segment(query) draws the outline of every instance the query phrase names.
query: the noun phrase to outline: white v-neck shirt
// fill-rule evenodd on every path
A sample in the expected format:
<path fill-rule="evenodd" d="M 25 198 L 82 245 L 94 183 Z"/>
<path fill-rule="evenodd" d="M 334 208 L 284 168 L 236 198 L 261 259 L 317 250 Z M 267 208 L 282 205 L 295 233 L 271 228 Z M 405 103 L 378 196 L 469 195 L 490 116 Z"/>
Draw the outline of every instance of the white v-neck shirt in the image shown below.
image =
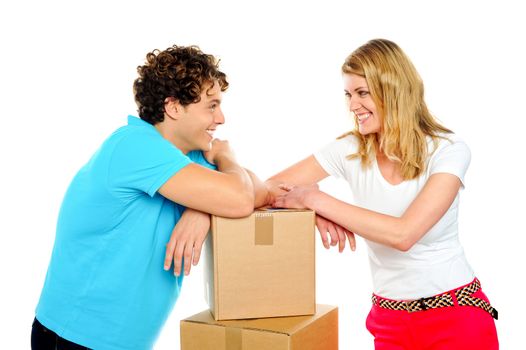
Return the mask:
<path fill-rule="evenodd" d="M 458 237 L 458 217 L 459 195 L 458 193 L 451 206 L 441 219 L 406 253 L 387 246 L 366 240 L 375 294 L 387 298 L 398 300 L 409 300 L 432 296 L 471 282 L 474 277 L 474 272 L 467 261 Z M 376 161 L 368 168 L 362 168 L 359 159 L 347 160 L 346 156 L 358 152 L 358 139 L 354 136 L 350 135 L 332 142 L 314 154 L 315 158 L 330 175 L 343 178 L 349 183 L 356 205 L 377 212 L 398 217 L 402 215 L 424 186 L 431 175 L 437 173 L 449 173 L 459 177 L 464 188 L 464 177 L 470 162 L 470 151 L 467 145 L 455 134 L 444 134 L 447 140 L 439 139 L 438 147 L 430 156 L 424 173 L 415 179 L 392 185 L 383 177 Z M 428 137 L 428 142 L 430 153 L 434 148 L 433 141 Z"/>

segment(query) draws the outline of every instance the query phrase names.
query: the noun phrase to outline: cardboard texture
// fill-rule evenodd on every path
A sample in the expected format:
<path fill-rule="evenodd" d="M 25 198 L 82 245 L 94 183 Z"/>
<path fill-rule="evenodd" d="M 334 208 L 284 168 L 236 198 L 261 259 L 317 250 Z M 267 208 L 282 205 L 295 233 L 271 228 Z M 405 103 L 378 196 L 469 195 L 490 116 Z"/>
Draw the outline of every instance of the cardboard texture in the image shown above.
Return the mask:
<path fill-rule="evenodd" d="M 315 311 L 315 259 L 314 212 L 303 210 L 260 210 L 245 218 L 231 219 L 213 216 L 211 232 L 208 236 L 205 249 L 205 297 L 216 320 L 242 319 L 302 315 L 312 315 Z"/>
<path fill-rule="evenodd" d="M 309 316 L 302 316 L 229 321 L 216 321 L 208 310 L 185 319 L 180 322 L 180 330 L 181 350 L 338 350 L 338 307 L 326 305 L 317 305 L 315 315 Z"/>

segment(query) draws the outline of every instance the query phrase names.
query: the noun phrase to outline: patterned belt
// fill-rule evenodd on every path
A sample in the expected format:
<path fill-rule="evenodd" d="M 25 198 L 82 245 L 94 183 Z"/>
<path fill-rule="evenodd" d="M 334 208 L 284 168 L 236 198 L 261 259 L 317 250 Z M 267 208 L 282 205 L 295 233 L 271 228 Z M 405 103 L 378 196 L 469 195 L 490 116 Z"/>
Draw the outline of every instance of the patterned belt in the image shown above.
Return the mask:
<path fill-rule="evenodd" d="M 489 303 L 482 299 L 474 297 L 472 297 L 472 294 L 478 291 L 481 287 L 479 280 L 475 279 L 472 283 L 462 288 L 441 294 L 436 296 L 409 301 L 396 301 L 382 298 L 373 294 L 372 299 L 373 304 L 385 309 L 396 310 L 401 310 L 410 312 L 423 311 L 431 309 L 454 306 L 455 304 L 452 295 L 454 294 L 459 306 L 473 306 L 478 307 L 488 312 L 493 318 L 498 319 L 498 312 Z"/>

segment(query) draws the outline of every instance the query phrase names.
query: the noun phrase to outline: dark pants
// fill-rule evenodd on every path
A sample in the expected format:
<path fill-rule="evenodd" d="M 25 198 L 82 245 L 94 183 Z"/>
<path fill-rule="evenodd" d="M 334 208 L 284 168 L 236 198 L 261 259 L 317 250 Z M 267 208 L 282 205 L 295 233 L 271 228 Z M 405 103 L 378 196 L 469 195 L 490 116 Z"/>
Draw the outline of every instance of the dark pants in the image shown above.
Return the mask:
<path fill-rule="evenodd" d="M 31 346 L 32 350 L 84 350 L 88 349 L 88 348 L 69 341 L 59 336 L 54 332 L 50 330 L 44 326 L 35 318 L 33 322 L 32 328 L 31 339 Z"/>

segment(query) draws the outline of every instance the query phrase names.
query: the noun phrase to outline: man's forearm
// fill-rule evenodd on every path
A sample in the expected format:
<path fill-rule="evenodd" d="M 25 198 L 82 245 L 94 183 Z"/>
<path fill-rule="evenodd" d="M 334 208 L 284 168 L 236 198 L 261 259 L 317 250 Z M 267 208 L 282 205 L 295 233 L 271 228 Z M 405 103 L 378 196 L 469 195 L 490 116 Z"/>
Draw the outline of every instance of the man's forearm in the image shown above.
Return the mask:
<path fill-rule="evenodd" d="M 223 173 L 230 182 L 230 188 L 234 190 L 230 193 L 232 198 L 237 198 L 233 201 L 239 206 L 242 206 L 247 213 L 246 215 L 250 214 L 253 208 L 254 198 L 254 192 L 252 180 L 248 173 L 245 169 L 238 165 L 233 157 L 225 156 L 214 160 L 219 172 Z"/>
<path fill-rule="evenodd" d="M 254 189 L 254 208 L 261 207 L 270 204 L 270 194 L 265 183 L 258 178 L 253 172 L 245 168 L 246 171 L 249 175 L 251 179 Z"/>

